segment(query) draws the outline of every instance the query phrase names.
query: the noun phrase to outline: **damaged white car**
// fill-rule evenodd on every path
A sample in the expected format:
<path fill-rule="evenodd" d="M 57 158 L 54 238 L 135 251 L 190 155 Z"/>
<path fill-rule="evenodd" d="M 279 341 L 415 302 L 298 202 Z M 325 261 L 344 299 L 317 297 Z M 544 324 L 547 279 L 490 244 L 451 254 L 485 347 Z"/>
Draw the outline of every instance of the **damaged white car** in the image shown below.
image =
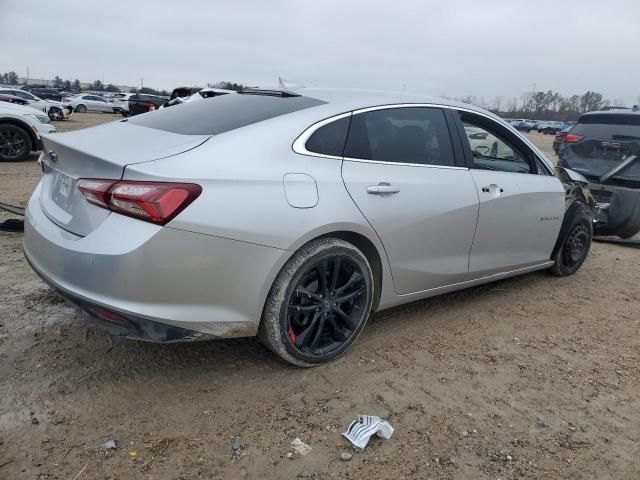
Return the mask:
<path fill-rule="evenodd" d="M 73 109 L 69 106 L 57 101 L 49 100 L 45 100 L 27 91 L 15 88 L 0 88 L 0 93 L 16 96 L 23 99 L 28 102 L 28 106 L 35 109 L 40 110 L 46 113 L 50 120 L 57 121 L 67 119 L 72 115 Z"/>

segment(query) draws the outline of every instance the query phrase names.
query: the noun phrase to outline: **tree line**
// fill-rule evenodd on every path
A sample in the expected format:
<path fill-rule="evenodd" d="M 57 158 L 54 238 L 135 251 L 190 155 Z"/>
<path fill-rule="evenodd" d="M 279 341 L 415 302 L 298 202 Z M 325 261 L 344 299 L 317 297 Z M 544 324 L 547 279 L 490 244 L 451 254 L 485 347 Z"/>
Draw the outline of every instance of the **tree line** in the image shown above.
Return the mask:
<path fill-rule="evenodd" d="M 581 114 L 609 107 L 625 107 L 625 102 L 621 99 L 609 100 L 604 98 L 603 94 L 595 91 L 588 91 L 581 95 L 575 94 L 566 96 L 548 89 L 548 91 L 528 92 L 518 97 L 508 98 L 500 95 L 488 100 L 483 97 L 470 96 L 456 97 L 454 100 L 482 107 L 502 116 L 514 118 L 526 118 L 538 120 L 554 120 L 559 121 L 576 120 Z"/>
<path fill-rule="evenodd" d="M 56 89 L 79 93 L 82 89 L 80 79 L 70 80 L 63 80 L 60 76 L 56 75 L 53 80 L 51 86 Z M 99 92 L 106 92 L 121 93 L 121 89 L 111 83 L 104 85 L 102 81 L 97 80 L 89 85 L 88 90 Z M 221 81 L 214 83 L 209 83 L 208 86 L 213 87 L 237 91 L 242 90 L 245 86 L 238 83 L 226 81 Z M 139 93 L 166 96 L 170 93 L 165 90 L 158 90 L 148 87 L 142 87 L 140 88 L 132 88 L 126 93 Z M 0 84 L 19 85 L 19 77 L 16 72 L 12 71 L 11 72 L 0 74 Z"/>

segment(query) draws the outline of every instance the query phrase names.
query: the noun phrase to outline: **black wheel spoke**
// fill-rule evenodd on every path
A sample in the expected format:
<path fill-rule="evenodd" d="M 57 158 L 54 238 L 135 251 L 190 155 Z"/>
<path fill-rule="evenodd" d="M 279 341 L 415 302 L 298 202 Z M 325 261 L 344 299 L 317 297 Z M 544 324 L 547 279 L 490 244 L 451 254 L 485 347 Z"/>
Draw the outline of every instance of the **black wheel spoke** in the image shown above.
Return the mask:
<path fill-rule="evenodd" d="M 365 292 L 366 288 L 364 285 L 356 290 L 334 298 L 334 302 L 338 304 L 341 304 L 352 300 Z"/>
<path fill-rule="evenodd" d="M 342 309 L 338 307 L 338 308 L 335 309 L 336 316 L 342 320 L 346 325 L 349 329 L 353 331 L 356 327 L 357 326 L 350 316 L 345 313 Z"/>
<path fill-rule="evenodd" d="M 319 342 L 322 336 L 327 317 L 325 316 L 327 315 L 321 315 L 319 322 L 317 330 L 316 328 L 316 333 L 310 345 L 310 351 L 315 352 L 318 347 Z"/>
<path fill-rule="evenodd" d="M 333 263 L 333 268 L 332 277 L 329 288 L 330 292 L 332 293 L 335 291 L 337 284 L 340 269 L 341 265 L 341 257 L 337 256 L 336 256 Z"/>
<path fill-rule="evenodd" d="M 321 308 L 319 306 L 314 304 L 308 305 L 291 305 L 290 303 L 289 308 L 290 308 L 297 312 L 303 313 L 304 312 L 312 312 L 317 311 Z"/>
<path fill-rule="evenodd" d="M 319 283 L 322 296 L 325 298 L 328 296 L 328 287 L 327 283 L 328 265 L 328 259 L 323 259 L 317 269 L 318 274 L 319 278 Z"/>
<path fill-rule="evenodd" d="M 330 315 L 327 319 L 327 320 L 329 324 L 332 328 L 334 333 L 334 337 L 338 337 L 336 339 L 340 341 L 344 341 L 347 339 L 346 338 L 342 333 L 337 323 L 334 315 Z"/>
<path fill-rule="evenodd" d="M 300 348 L 305 345 L 307 338 L 312 332 L 321 316 L 320 312 L 316 312 L 313 317 L 309 324 L 305 326 L 304 330 L 297 335 L 296 338 L 295 343 L 298 348 Z"/>
<path fill-rule="evenodd" d="M 320 294 L 317 293 L 301 287 L 299 287 L 295 289 L 294 294 L 299 297 L 305 297 L 311 300 L 316 301 L 320 301 L 322 300 Z"/>
<path fill-rule="evenodd" d="M 340 294 L 357 284 L 363 280 L 363 275 L 356 271 L 354 271 L 351 275 L 350 277 L 344 285 L 340 287 L 335 289 L 335 294 Z"/>

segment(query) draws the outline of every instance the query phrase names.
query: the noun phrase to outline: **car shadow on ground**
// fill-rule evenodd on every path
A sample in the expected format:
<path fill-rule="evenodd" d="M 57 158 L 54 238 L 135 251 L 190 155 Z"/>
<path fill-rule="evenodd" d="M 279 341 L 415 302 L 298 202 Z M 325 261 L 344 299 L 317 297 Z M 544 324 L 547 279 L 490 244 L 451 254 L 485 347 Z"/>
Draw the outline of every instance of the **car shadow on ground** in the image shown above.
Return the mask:
<path fill-rule="evenodd" d="M 284 373 L 296 368 L 281 361 L 255 338 L 242 338 L 172 344 L 158 344 L 113 337 L 89 324 L 71 307 L 65 304 L 56 293 L 43 289 L 39 294 L 42 298 L 32 299 L 36 304 L 49 303 L 48 311 L 55 317 L 48 322 L 58 326 L 41 326 L 34 348 L 41 351 L 39 357 L 56 368 L 56 373 L 66 377 L 68 387 L 89 386 L 140 378 L 152 383 L 180 381 L 186 378 L 197 378 L 201 375 L 219 379 L 237 375 L 256 376 L 280 372 Z M 505 295 L 517 290 L 534 288 L 548 277 L 538 272 L 427 299 L 383 311 L 374 315 L 359 341 L 344 358 L 351 356 L 354 362 L 365 352 L 368 344 L 384 344 L 388 329 L 392 328 L 395 335 L 411 332 L 423 316 L 445 318 L 447 325 L 457 329 L 466 317 L 459 313 L 474 303 L 493 295 Z"/>

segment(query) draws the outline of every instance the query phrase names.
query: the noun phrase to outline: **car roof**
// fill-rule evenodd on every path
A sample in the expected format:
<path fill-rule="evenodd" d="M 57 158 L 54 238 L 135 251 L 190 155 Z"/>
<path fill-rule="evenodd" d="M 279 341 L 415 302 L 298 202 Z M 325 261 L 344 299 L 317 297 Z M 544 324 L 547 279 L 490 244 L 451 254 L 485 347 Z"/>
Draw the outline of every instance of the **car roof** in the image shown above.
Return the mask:
<path fill-rule="evenodd" d="M 348 107 L 349 110 L 389 104 L 420 103 L 448 106 L 469 110 L 491 115 L 492 117 L 499 118 L 484 109 L 468 104 L 448 99 L 431 96 L 416 94 L 396 92 L 389 92 L 373 90 L 351 89 L 309 88 L 304 88 L 290 90 L 294 93 L 311 97 L 333 104 Z"/>
<path fill-rule="evenodd" d="M 619 109 L 611 109 L 594 111 L 588 112 L 583 114 L 580 118 L 596 115 L 627 115 L 631 116 L 640 115 L 640 109 L 617 108 Z"/>
<path fill-rule="evenodd" d="M 13 114 L 29 114 L 36 115 L 34 114 L 44 115 L 44 113 L 40 110 L 30 107 L 7 102 L 0 102 L 0 110 L 4 110 L 6 113 Z"/>

